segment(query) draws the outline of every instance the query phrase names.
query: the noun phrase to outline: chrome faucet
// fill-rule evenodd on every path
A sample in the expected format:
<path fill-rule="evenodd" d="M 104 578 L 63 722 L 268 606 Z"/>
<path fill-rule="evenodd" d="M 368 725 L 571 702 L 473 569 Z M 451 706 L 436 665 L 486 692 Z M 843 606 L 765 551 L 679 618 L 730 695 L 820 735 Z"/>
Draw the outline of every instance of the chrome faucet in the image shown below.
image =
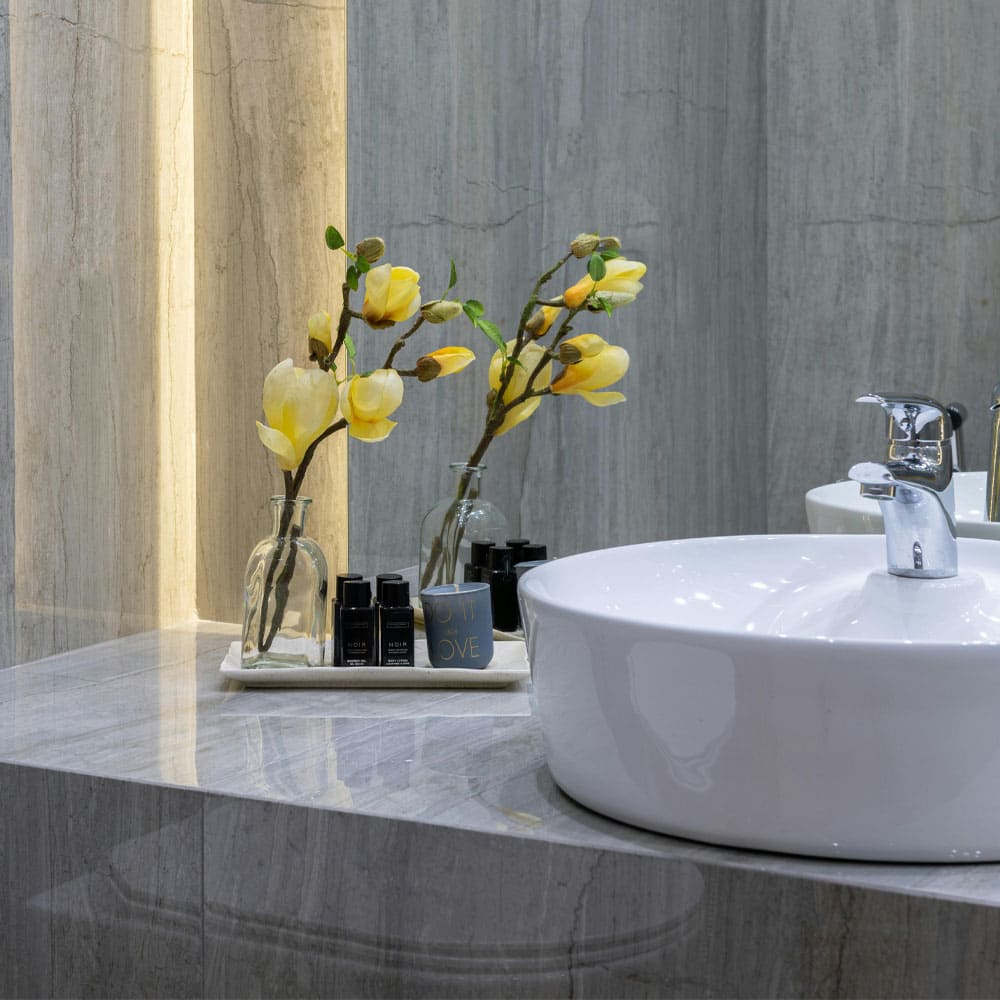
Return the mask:
<path fill-rule="evenodd" d="M 990 452 L 987 473 L 986 500 L 984 515 L 986 520 L 992 522 L 1000 521 L 1000 382 L 993 386 L 990 409 L 992 416 L 992 423 Z"/>
<path fill-rule="evenodd" d="M 862 495 L 880 501 L 884 520 L 888 572 L 893 575 L 929 579 L 957 576 L 957 552 L 951 442 L 952 432 L 951 419 L 945 407 L 930 398 L 913 394 L 873 393 L 859 397 L 857 401 L 879 403 L 889 417 L 888 457 L 885 463 L 860 463 L 850 468 L 849 477 L 860 483 Z"/>

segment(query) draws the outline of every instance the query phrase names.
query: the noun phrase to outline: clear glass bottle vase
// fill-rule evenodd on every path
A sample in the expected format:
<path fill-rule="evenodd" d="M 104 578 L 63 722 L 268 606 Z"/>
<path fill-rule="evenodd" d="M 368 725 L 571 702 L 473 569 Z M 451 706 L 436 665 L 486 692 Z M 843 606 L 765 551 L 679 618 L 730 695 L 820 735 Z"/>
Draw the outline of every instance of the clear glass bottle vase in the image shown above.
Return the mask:
<path fill-rule="evenodd" d="M 471 542 L 486 541 L 503 544 L 508 536 L 508 523 L 502 512 L 491 502 L 481 496 L 482 478 L 487 466 L 452 462 L 449 466 L 455 478 L 455 487 L 451 494 L 438 501 L 424 517 L 420 528 L 419 588 L 465 581 L 465 564 L 471 561 Z"/>
<path fill-rule="evenodd" d="M 241 661 L 243 668 L 321 666 L 324 661 L 326 638 L 326 615 L 328 580 L 327 561 L 318 543 L 304 534 L 305 514 L 312 501 L 304 496 L 291 501 L 281 495 L 270 499 L 273 521 L 272 534 L 257 544 L 248 561 L 244 581 L 244 607 Z"/>

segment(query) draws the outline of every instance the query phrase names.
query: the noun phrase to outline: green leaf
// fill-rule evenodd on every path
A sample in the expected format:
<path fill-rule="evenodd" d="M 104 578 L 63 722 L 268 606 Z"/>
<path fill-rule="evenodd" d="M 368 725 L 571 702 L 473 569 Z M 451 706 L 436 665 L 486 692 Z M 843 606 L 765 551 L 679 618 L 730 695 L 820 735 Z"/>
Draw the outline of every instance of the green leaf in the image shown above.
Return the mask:
<path fill-rule="evenodd" d="M 470 299 L 465 302 L 463 306 L 464 311 L 471 321 L 476 324 L 478 319 L 484 314 L 485 308 L 482 303 L 476 300 Z"/>
<path fill-rule="evenodd" d="M 597 295 L 597 301 L 603 310 L 610 316 L 613 314 L 614 308 L 610 300 Z"/>
<path fill-rule="evenodd" d="M 345 245 L 344 239 L 338 230 L 334 226 L 330 225 L 325 229 L 325 240 L 327 245 L 330 250 L 337 250 L 341 248 Z"/>
<path fill-rule="evenodd" d="M 621 255 L 618 249 L 612 247 L 601 250 L 598 255 L 605 261 L 612 259 L 619 258 Z"/>
<path fill-rule="evenodd" d="M 454 259 L 451 259 L 450 266 L 450 276 L 448 285 L 446 291 L 450 291 L 457 283 L 457 271 Z"/>
<path fill-rule="evenodd" d="M 483 319 L 479 319 L 476 323 L 477 327 L 494 343 L 504 356 L 506 356 L 506 343 L 500 330 L 493 322 Z"/>
<path fill-rule="evenodd" d="M 588 272 L 591 278 L 595 281 L 599 281 L 605 276 L 606 270 L 604 261 L 600 255 L 595 253 L 590 256 L 588 264 Z"/>
<path fill-rule="evenodd" d="M 359 275 L 356 266 L 352 264 L 346 271 L 345 281 L 349 288 L 354 291 L 357 291 L 359 286 Z"/>
<path fill-rule="evenodd" d="M 356 263 L 357 271 L 361 274 L 367 273 L 371 268 L 371 264 L 365 257 L 358 255 L 355 262 Z"/>
<path fill-rule="evenodd" d="M 355 344 L 350 336 L 345 334 L 344 340 L 344 344 L 349 360 L 352 361 L 355 359 L 357 353 Z"/>

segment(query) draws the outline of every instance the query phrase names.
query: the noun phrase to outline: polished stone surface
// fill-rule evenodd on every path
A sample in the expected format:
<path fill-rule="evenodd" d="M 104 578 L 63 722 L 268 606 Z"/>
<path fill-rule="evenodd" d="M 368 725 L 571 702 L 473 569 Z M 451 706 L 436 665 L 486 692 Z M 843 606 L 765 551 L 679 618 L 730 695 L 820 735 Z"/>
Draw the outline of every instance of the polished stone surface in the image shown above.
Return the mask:
<path fill-rule="evenodd" d="M 719 849 L 636 830 L 589 812 L 562 795 L 549 777 L 529 684 L 502 691 L 252 690 L 221 679 L 217 669 L 236 628 L 204 622 L 126 638 L 10 669 L 0 674 L 0 796 L 5 806 L 0 872 L 10 890 L 0 894 L 0 920 L 7 929 L 0 955 L 0 996 L 542 996 L 989 995 L 1000 987 L 1000 865 L 920 866 L 839 863 Z"/>

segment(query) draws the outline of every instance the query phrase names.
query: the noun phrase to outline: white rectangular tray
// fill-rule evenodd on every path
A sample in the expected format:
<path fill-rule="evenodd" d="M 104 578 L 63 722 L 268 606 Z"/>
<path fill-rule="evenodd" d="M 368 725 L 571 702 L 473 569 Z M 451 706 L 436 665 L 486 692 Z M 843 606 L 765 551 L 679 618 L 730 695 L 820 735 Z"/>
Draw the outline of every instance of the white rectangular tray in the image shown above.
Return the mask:
<path fill-rule="evenodd" d="M 469 688 L 504 687 L 531 677 L 523 641 L 499 641 L 494 643 L 494 655 L 490 665 L 483 669 L 434 668 L 429 665 L 425 639 L 415 639 L 415 667 L 300 667 L 245 669 L 241 666 L 239 641 L 232 643 L 219 671 L 224 677 L 252 687 L 407 688 Z"/>

